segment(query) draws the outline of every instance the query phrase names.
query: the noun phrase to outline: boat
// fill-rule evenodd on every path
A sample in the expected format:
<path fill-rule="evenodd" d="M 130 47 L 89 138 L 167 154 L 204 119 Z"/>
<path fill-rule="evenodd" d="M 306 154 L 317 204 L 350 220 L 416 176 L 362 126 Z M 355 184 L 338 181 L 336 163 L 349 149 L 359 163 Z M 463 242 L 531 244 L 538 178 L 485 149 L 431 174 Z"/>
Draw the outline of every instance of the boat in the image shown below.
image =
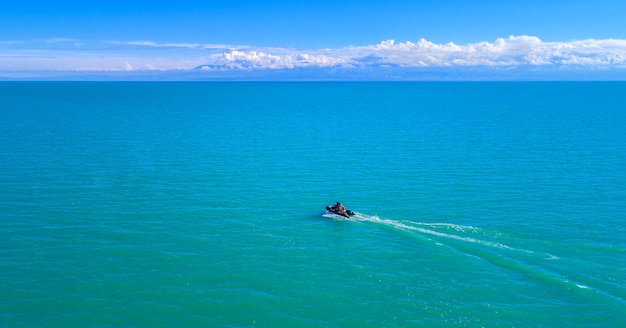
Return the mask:
<path fill-rule="evenodd" d="M 355 213 L 353 211 L 346 209 L 343 212 L 336 209 L 336 205 L 328 205 L 327 207 L 326 205 L 326 210 L 334 214 L 342 216 L 348 218 L 351 216 L 355 215 Z"/>

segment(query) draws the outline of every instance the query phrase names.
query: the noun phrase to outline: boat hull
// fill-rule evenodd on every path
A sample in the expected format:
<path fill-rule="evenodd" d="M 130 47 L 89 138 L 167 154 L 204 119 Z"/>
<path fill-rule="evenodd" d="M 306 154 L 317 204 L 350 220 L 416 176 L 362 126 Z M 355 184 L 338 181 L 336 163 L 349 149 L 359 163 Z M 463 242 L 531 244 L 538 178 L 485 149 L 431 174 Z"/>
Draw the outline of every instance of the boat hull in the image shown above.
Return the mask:
<path fill-rule="evenodd" d="M 332 213 L 338 215 L 348 218 L 353 215 L 354 215 L 354 212 L 346 209 L 345 212 L 336 211 L 334 206 L 328 205 L 330 206 L 326 206 L 326 210 L 327 210 Z"/>

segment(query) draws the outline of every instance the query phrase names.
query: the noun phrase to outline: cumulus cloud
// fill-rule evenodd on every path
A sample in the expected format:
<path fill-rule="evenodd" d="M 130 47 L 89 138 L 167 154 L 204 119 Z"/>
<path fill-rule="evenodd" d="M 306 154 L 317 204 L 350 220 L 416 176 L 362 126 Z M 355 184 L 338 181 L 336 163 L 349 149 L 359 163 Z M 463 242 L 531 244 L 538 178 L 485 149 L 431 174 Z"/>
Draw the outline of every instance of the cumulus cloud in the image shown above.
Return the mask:
<path fill-rule="evenodd" d="M 207 57 L 205 65 L 228 68 L 250 68 L 283 69 L 312 66 L 327 67 L 333 66 L 348 67 L 382 66 L 419 67 L 487 66 L 499 67 L 506 66 L 578 65 L 595 66 L 617 65 L 622 66 L 626 65 L 626 40 L 587 40 L 568 42 L 544 42 L 535 36 L 511 36 L 507 38 L 499 38 L 492 42 L 482 42 L 463 45 L 458 45 L 452 42 L 441 44 L 435 43 L 422 38 L 416 42 L 397 42 L 393 40 L 386 40 L 374 45 L 350 47 L 338 49 L 310 50 L 281 49 L 259 50 L 229 50 Z"/>
<path fill-rule="evenodd" d="M 329 67 L 344 64 L 351 60 L 342 56 L 336 56 L 320 54 L 316 50 L 309 53 L 289 50 L 274 49 L 271 54 L 263 51 L 251 50 L 246 51 L 238 50 L 230 50 L 212 55 L 206 58 L 208 63 L 205 67 L 209 66 L 234 69 L 249 68 L 278 69 L 292 69 L 298 67 Z"/>
<path fill-rule="evenodd" d="M 423 38 L 416 41 L 397 42 L 393 40 L 384 40 L 377 44 L 331 49 L 320 49 L 238 46 L 219 44 L 185 43 L 161 43 L 150 41 L 84 41 L 66 38 L 49 39 L 34 45 L 21 41 L 0 41 L 0 71 L 20 70 L 91 70 L 95 71 L 176 70 L 191 70 L 195 69 L 231 71 L 242 70 L 276 70 L 302 68 L 330 68 L 375 69 L 381 67 L 411 68 L 428 67 L 439 68 L 454 67 L 564 67 L 573 66 L 611 68 L 626 68 L 626 40 L 616 39 L 591 39 L 566 42 L 544 42 L 539 37 L 522 35 L 468 44 L 436 43 Z M 53 43 L 73 44 L 73 47 L 50 47 L 45 45 Z"/>
<path fill-rule="evenodd" d="M 611 47 L 601 46 L 594 40 L 576 43 L 550 43 L 542 42 L 538 37 L 524 36 L 511 36 L 507 38 L 499 38 L 492 42 L 485 42 L 463 45 L 457 45 L 453 43 L 438 44 L 422 39 L 415 43 L 409 41 L 397 44 L 392 40 L 386 41 L 374 46 L 356 48 L 362 51 L 369 50 L 385 56 L 389 61 L 408 66 L 505 66 L 530 65 L 563 64 L 562 58 L 569 57 L 601 58 L 610 53 L 626 53 L 626 47 Z M 595 51 L 585 53 L 580 50 L 586 47 L 595 46 Z"/>

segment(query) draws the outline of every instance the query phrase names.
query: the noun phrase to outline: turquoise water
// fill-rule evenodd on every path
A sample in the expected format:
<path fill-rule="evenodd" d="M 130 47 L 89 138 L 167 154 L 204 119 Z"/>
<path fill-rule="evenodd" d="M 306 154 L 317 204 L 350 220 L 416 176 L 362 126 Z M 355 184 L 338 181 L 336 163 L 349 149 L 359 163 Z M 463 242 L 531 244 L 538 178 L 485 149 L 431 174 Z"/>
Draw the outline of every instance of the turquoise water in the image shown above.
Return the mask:
<path fill-rule="evenodd" d="M 149 326 L 160 327 L 391 327 L 412 326 L 435 327 L 624 327 L 626 321 L 626 83 L 177 83 L 1 82 L 0 93 L 0 327 L 71 327 Z M 348 220 L 325 213 L 323 207 L 338 200 L 359 214 Z"/>

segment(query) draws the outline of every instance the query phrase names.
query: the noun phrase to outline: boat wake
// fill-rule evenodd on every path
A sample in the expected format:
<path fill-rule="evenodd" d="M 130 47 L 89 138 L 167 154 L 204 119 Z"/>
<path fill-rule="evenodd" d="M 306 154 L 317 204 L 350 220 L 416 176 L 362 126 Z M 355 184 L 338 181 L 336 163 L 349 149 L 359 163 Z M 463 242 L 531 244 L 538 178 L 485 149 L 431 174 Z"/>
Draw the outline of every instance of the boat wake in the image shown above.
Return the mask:
<path fill-rule="evenodd" d="M 347 218 L 328 212 L 323 216 L 337 220 L 363 222 L 368 222 L 388 226 L 399 230 L 419 233 L 427 237 L 440 245 L 444 245 L 443 241 L 447 239 L 482 245 L 502 249 L 516 250 L 529 253 L 533 253 L 533 251 L 515 248 L 504 244 L 500 242 L 490 241 L 478 238 L 477 236 L 497 238 L 499 234 L 490 234 L 476 227 L 459 225 L 451 223 L 434 223 L 418 222 L 407 220 L 402 220 L 382 219 L 375 215 L 372 216 L 356 212 L 354 216 Z"/>
<path fill-rule="evenodd" d="M 406 220 L 383 219 L 375 215 L 368 215 L 357 212 L 350 219 L 328 212 L 323 216 L 338 221 L 349 221 L 380 225 L 412 234 L 433 242 L 437 245 L 445 247 L 479 259 L 506 270 L 511 270 L 548 285 L 559 286 L 567 290 L 593 290 L 626 303 L 626 295 L 616 294 L 609 292 L 610 288 L 604 282 L 589 276 L 574 276 L 564 268 L 568 267 L 560 262 L 562 258 L 544 251 L 550 248 L 547 241 L 533 240 L 529 237 L 520 236 L 494 231 L 485 230 L 477 227 L 450 223 L 435 223 Z"/>

